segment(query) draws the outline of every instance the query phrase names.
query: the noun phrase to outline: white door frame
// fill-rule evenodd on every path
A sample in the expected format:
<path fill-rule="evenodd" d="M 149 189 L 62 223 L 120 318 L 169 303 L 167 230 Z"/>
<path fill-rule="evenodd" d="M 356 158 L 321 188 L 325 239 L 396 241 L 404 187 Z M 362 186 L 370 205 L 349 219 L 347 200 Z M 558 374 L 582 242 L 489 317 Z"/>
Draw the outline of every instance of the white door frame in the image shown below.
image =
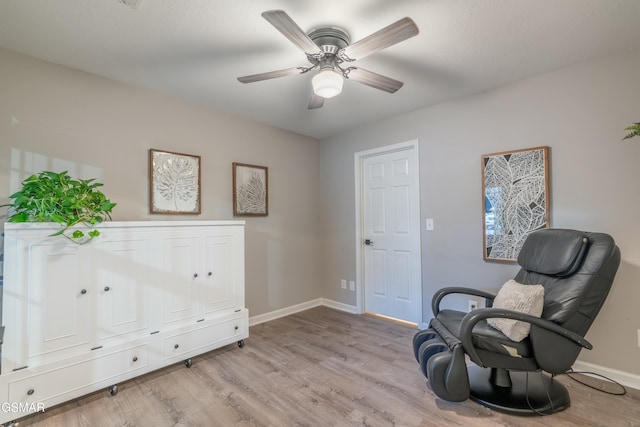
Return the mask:
<path fill-rule="evenodd" d="M 355 217 L 356 226 L 355 235 L 356 257 L 356 313 L 361 314 L 365 312 L 364 302 L 365 292 L 364 285 L 361 279 L 364 277 L 363 232 L 362 228 L 364 223 L 363 216 L 363 162 L 365 158 L 377 155 L 407 150 L 414 150 L 416 161 L 416 172 L 419 198 L 419 144 L 417 139 L 358 152 L 354 153 L 355 198 Z M 418 295 L 419 313 L 423 314 L 422 293 L 422 269 L 420 265 L 419 291 Z M 421 230 L 420 223 L 421 216 L 418 214 L 418 230 Z M 419 258 L 421 263 L 421 244 L 419 245 Z M 422 319 L 419 319 L 418 325 L 422 324 Z"/>

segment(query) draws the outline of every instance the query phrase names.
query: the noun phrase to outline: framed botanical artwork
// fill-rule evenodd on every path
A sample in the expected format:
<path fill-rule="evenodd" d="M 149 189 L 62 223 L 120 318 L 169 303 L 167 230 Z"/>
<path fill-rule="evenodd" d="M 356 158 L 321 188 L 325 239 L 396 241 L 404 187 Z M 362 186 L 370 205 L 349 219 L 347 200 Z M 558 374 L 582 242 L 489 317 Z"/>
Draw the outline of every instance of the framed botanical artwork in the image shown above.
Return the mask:
<path fill-rule="evenodd" d="M 239 163 L 233 162 L 233 216 L 268 216 L 268 167 Z"/>
<path fill-rule="evenodd" d="M 542 146 L 533 148 L 482 155 L 482 187 L 483 255 L 484 261 L 494 261 L 515 262 L 521 248 L 529 233 L 538 229 L 549 228 L 549 208 L 548 147 Z"/>
<path fill-rule="evenodd" d="M 150 212 L 157 214 L 201 214 L 200 163 L 200 156 L 150 149 L 149 154 L 150 198 Z"/>

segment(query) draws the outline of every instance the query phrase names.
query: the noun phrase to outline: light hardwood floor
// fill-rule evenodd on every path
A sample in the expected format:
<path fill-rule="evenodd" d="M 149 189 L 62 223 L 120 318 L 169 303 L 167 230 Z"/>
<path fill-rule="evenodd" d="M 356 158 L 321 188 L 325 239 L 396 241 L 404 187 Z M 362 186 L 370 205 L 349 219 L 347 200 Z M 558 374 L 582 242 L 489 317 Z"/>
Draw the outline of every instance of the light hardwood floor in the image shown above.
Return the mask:
<path fill-rule="evenodd" d="M 116 396 L 109 396 L 106 389 L 19 420 L 21 426 L 154 426 L 509 426 L 640 426 L 640 391 L 629 389 L 626 396 L 612 396 L 587 388 L 562 375 L 558 379 L 569 388 L 573 403 L 567 410 L 545 417 L 519 417 L 496 413 L 469 400 L 462 403 L 451 403 L 438 399 L 428 388 L 413 355 L 411 340 L 416 328 L 369 315 L 354 315 L 319 306 L 307 311 L 252 327 L 244 349 L 233 345 L 194 358 L 192 368 L 177 364 L 121 384 Z M 598 385 L 614 390 L 612 386 L 596 381 Z"/>

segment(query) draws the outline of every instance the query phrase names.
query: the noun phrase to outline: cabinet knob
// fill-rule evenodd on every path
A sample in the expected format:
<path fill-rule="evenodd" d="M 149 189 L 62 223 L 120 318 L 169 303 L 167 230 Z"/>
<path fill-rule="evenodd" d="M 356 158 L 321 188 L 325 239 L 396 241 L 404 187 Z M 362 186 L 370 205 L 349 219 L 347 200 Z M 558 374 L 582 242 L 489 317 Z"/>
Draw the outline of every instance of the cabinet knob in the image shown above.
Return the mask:
<path fill-rule="evenodd" d="M 174 349 L 178 349 L 179 348 L 179 344 L 175 344 L 174 347 Z"/>
<path fill-rule="evenodd" d="M 85 289 L 83 289 L 79 292 L 82 294 L 86 294 L 87 292 L 87 290 Z"/>
<path fill-rule="evenodd" d="M 132 362 L 137 362 L 138 361 L 138 357 L 136 356 L 134 356 L 132 360 L 134 361 Z"/>
<path fill-rule="evenodd" d="M 197 278 L 198 276 L 197 272 L 196 274 L 195 272 L 193 275 L 193 278 Z"/>
<path fill-rule="evenodd" d="M 105 292 L 107 292 L 111 289 L 110 288 L 109 286 L 105 286 L 104 289 Z"/>
<path fill-rule="evenodd" d="M 208 272 L 208 276 L 212 276 L 212 272 Z"/>
<path fill-rule="evenodd" d="M 237 331 L 239 328 L 240 327 L 236 325 L 234 329 Z"/>
<path fill-rule="evenodd" d="M 27 391 L 27 395 L 31 396 L 32 395 L 33 395 L 35 391 L 34 389 L 30 389 Z"/>

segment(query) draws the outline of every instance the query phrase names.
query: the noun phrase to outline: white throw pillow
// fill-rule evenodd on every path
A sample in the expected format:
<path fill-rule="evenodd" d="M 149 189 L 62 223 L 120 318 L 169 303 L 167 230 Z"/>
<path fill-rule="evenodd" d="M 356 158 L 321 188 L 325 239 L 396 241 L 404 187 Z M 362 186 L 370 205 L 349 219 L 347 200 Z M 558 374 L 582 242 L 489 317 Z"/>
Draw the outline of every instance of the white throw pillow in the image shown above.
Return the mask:
<path fill-rule="evenodd" d="M 499 308 L 526 313 L 540 318 L 544 305 L 544 287 L 541 285 L 524 285 L 519 283 L 512 279 L 506 282 L 499 291 L 494 300 L 493 304 L 493 308 Z M 529 335 L 531 326 L 529 323 L 505 318 L 491 318 L 487 320 L 489 325 L 498 330 L 515 342 L 520 342 Z"/>

